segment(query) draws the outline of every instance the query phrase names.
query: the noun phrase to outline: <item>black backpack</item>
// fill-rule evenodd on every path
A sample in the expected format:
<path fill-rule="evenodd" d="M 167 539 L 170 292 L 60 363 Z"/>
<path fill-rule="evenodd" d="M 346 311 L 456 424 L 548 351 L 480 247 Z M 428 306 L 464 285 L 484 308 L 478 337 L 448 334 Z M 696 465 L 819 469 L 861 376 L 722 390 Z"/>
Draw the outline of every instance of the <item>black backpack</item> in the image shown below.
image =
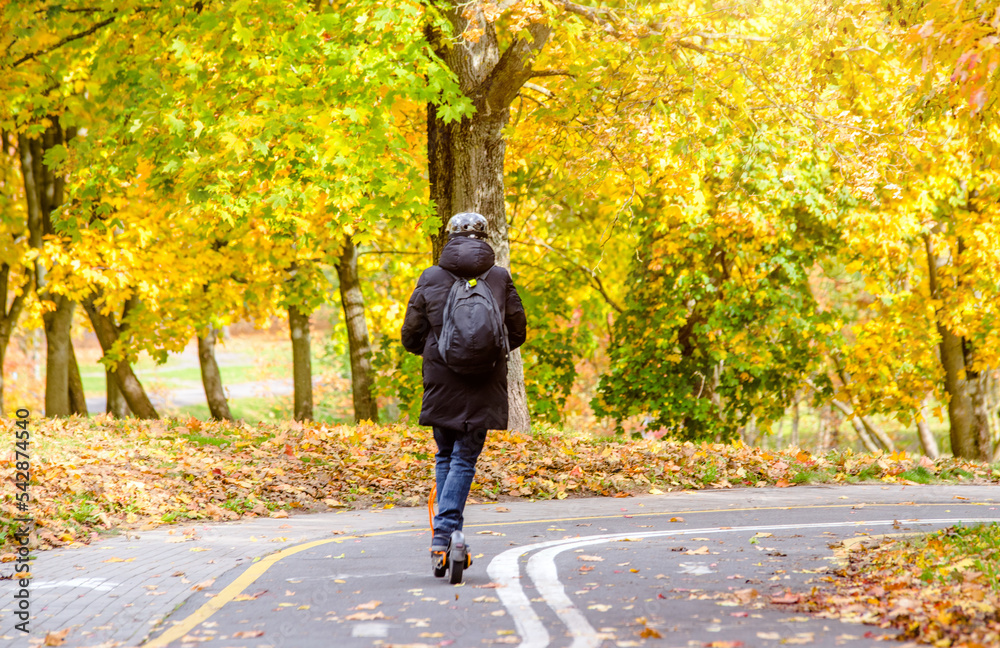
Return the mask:
<path fill-rule="evenodd" d="M 464 279 L 448 273 L 455 279 L 444 306 L 442 330 L 438 342 L 439 354 L 447 366 L 453 371 L 460 374 L 481 374 L 491 372 L 498 362 L 509 353 L 509 344 L 506 326 L 499 307 L 485 279 L 488 271 L 479 277 Z"/>

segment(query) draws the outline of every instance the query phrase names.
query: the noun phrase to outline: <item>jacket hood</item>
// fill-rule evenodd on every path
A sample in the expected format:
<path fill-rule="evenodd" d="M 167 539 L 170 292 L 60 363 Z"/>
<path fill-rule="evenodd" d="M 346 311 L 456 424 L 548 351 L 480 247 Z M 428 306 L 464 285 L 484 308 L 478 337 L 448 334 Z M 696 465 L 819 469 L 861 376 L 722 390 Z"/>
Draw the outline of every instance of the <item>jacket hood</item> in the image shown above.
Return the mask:
<path fill-rule="evenodd" d="M 489 243 L 484 240 L 468 237 L 457 237 L 450 240 L 443 249 L 438 263 L 440 267 L 461 277 L 467 278 L 483 274 L 495 265 L 495 253 Z"/>

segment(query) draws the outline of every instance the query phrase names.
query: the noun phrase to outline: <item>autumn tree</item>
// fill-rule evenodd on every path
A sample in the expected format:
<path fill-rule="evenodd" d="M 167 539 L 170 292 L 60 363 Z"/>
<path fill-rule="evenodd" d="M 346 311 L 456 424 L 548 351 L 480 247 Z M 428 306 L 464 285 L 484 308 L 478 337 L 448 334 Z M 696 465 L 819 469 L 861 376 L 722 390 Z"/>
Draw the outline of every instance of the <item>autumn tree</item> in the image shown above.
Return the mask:
<path fill-rule="evenodd" d="M 857 66 L 840 81 L 841 107 L 880 133 L 902 134 L 890 147 L 885 136 L 876 148 L 879 156 L 868 160 L 867 202 L 850 216 L 844 256 L 849 271 L 857 274 L 873 300 L 866 317 L 855 327 L 856 341 L 844 348 L 843 371 L 851 385 L 849 392 L 868 410 L 914 418 L 921 427 L 927 415 L 926 398 L 932 392 L 947 408 L 952 453 L 960 457 L 990 460 L 995 454 L 1000 431 L 992 412 L 990 380 L 998 365 L 996 336 L 998 248 L 996 227 L 998 138 L 996 111 L 999 55 L 991 45 L 1000 17 L 976 3 L 882 3 L 875 7 L 877 20 L 872 20 L 872 4 L 857 2 L 847 4 L 880 28 L 865 50 L 847 60 Z"/>
<path fill-rule="evenodd" d="M 797 56 L 797 36 L 827 17 L 828 9 L 807 17 L 812 8 L 783 3 L 756 8 L 739 4 L 721 9 L 697 2 L 681 7 L 666 3 L 591 5 L 560 0 L 549 4 L 440 1 L 427 4 L 447 20 L 444 27 L 432 23 L 427 35 L 473 104 L 473 111 L 450 123 L 454 114 L 428 109 L 428 153 L 432 200 L 443 223 L 457 211 L 472 210 L 484 213 L 491 225 L 491 239 L 502 266 L 511 263 L 504 191 L 506 141 L 513 100 L 527 96 L 542 103 L 557 96 L 567 129 L 588 144 L 574 165 L 590 174 L 608 173 L 633 191 L 623 200 L 627 212 L 631 202 L 654 190 L 648 158 L 657 152 L 685 154 L 698 148 L 698 138 L 715 126 L 752 133 L 761 117 L 782 120 L 793 128 L 810 128 L 816 122 L 815 100 L 808 97 L 807 75 L 795 78 L 809 66 Z M 511 427 L 524 428 L 528 425 L 520 358 L 510 364 Z M 697 135 L 668 137 L 687 120 L 698 120 Z M 775 55 L 789 62 L 778 73 L 769 69 Z M 434 240 L 435 259 L 446 238 L 443 229 Z M 789 101 L 800 110 L 784 108 Z M 532 80 L 545 78 L 542 87 Z M 678 102 L 685 95 L 694 101 Z"/>
<path fill-rule="evenodd" d="M 419 174 L 392 110 L 399 101 L 438 102 L 444 109 L 455 97 L 452 80 L 427 49 L 418 27 L 416 4 L 403 3 L 388 7 L 372 2 L 314 3 L 199 3 L 194 6 L 147 6 L 136 3 L 96 3 L 80 14 L 53 2 L 44 7 L 50 16 L 65 19 L 57 29 L 37 30 L 38 49 L 21 57 L 26 61 L 40 59 L 56 51 L 75 54 L 79 80 L 65 91 L 86 90 L 87 132 L 51 159 L 78 173 L 57 223 L 64 233 L 144 229 L 114 204 L 139 182 L 169 200 L 157 237 L 193 233 L 184 221 L 193 219 L 212 224 L 201 233 L 241 232 L 251 222 L 263 223 L 271 253 L 248 262 L 264 262 L 283 289 L 274 297 L 288 312 L 296 350 L 296 417 L 310 418 L 311 383 L 308 366 L 308 316 L 329 292 L 320 267 L 332 262 L 341 272 L 344 304 L 355 324 L 363 309 L 351 260 L 353 245 L 364 242 L 368 225 L 382 220 L 396 224 L 425 211 Z M 123 338 L 122 321 L 108 320 L 114 304 L 125 304 L 134 288 L 104 279 L 100 292 L 92 292 L 85 302 L 104 344 Z M 377 417 L 363 387 L 358 392 L 359 416 Z M 363 361 L 364 327 L 354 326 L 350 342 Z M 364 385 L 365 362 L 355 362 L 356 379 Z M 213 314 L 202 312 L 197 329 L 203 331 Z M 162 312 L 158 304 L 148 303 L 144 313 Z M 124 292 L 114 296 L 105 291 L 117 284 Z M 246 284 L 246 292 L 261 291 L 258 285 Z M 99 276 L 109 268 L 93 267 Z"/>
<path fill-rule="evenodd" d="M 74 266 L 70 248 L 75 222 L 87 222 L 93 215 L 85 211 L 74 214 L 68 227 L 63 213 L 72 185 L 66 154 L 85 119 L 88 104 L 84 88 L 102 30 L 122 16 L 99 10 L 75 11 L 58 2 L 38 3 L 10 3 L 4 6 L 1 36 L 7 45 L 0 63 L 5 81 L 4 101 L 0 105 L 0 119 L 6 133 L 16 136 L 30 244 L 34 252 L 34 284 L 41 305 L 46 338 L 46 413 L 54 417 L 87 412 L 81 382 L 70 335 L 73 313 L 82 295 L 70 295 L 55 277 Z M 133 411 L 142 412 L 146 396 L 136 380 L 123 387 L 135 400 Z M 132 373 L 125 366 L 122 373 Z M 129 8 L 119 7 L 127 14 Z"/>

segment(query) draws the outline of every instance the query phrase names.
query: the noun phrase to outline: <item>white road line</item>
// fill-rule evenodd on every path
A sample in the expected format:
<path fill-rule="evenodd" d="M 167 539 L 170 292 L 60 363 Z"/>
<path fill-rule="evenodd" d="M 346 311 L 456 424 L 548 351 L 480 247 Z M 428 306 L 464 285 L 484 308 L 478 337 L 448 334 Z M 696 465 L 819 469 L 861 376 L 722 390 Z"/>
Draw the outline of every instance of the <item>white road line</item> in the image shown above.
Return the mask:
<path fill-rule="evenodd" d="M 505 551 L 494 558 L 490 563 L 487 571 L 491 580 L 499 585 L 496 591 L 501 601 L 507 609 L 514 621 L 518 634 L 522 638 L 518 648 L 545 648 L 549 643 L 549 634 L 539 618 L 535 613 L 528 598 L 519 584 L 520 574 L 517 562 L 521 555 L 531 550 L 534 544 L 524 548 L 517 548 Z"/>
<path fill-rule="evenodd" d="M 488 573 L 492 581 L 498 584 L 497 594 L 513 619 L 522 641 L 518 648 L 546 648 L 550 641 L 550 636 L 520 584 L 519 558 L 532 551 L 543 550 L 528 561 L 527 572 L 541 595 L 567 628 L 573 639 L 572 648 L 596 648 L 602 640 L 598 633 L 566 594 L 555 565 L 555 557 L 567 550 L 619 540 L 656 537 L 811 529 L 845 528 L 867 526 L 890 526 L 895 524 L 918 525 L 942 525 L 962 523 L 997 522 L 997 518 L 943 518 L 939 519 L 920 519 L 832 522 L 777 525 L 759 525 L 736 527 L 716 527 L 682 530 L 670 530 L 608 534 L 543 542 L 510 549 L 498 555 L 488 566 Z"/>
<path fill-rule="evenodd" d="M 527 567 L 527 572 L 536 586 L 537 590 L 568 629 L 573 641 L 570 648 L 598 648 L 602 641 L 587 620 L 583 612 L 579 610 L 567 594 L 559 579 L 555 562 L 555 556 L 576 544 L 566 546 L 558 546 L 543 550 L 530 558 Z"/>

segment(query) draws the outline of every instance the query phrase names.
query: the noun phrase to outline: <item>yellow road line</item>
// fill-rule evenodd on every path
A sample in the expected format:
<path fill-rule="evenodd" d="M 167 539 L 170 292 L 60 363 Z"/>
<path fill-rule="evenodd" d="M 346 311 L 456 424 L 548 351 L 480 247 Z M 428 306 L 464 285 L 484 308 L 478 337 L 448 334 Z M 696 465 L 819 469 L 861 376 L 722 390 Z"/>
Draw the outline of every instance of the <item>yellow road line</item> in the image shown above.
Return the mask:
<path fill-rule="evenodd" d="M 142 644 L 143 648 L 162 648 L 182 637 L 209 618 L 226 604 L 232 601 L 277 562 L 292 555 L 322 545 L 360 538 L 356 535 L 351 535 L 309 542 L 288 548 L 267 556 L 254 563 L 218 594 L 189 616 L 147 643 Z M 401 530 L 373 533 L 368 536 L 385 535 L 409 531 Z"/>
<path fill-rule="evenodd" d="M 291 547 L 267 556 L 254 563 L 218 594 L 193 613 L 155 638 L 143 644 L 141 648 L 163 648 L 180 639 L 242 593 L 276 563 L 285 558 L 314 547 L 346 540 L 413 532 L 413 528 L 395 530 L 353 535 L 314 541 Z M 853 508 L 858 504 L 828 504 L 824 505 L 804 505 L 711 509 L 687 511 L 627 513 L 603 516 L 589 516 L 532 520 L 503 521 L 494 523 L 480 523 L 466 526 L 470 528 L 570 522 L 588 520 L 620 519 L 626 515 L 633 517 L 676 516 L 688 514 L 804 509 Z M 918 506 L 948 506 L 997 505 L 997 502 L 983 502 L 961 501 L 963 502 L 918 504 Z M 901 502 L 881 504 L 866 504 L 865 508 L 871 507 L 900 506 Z"/>

